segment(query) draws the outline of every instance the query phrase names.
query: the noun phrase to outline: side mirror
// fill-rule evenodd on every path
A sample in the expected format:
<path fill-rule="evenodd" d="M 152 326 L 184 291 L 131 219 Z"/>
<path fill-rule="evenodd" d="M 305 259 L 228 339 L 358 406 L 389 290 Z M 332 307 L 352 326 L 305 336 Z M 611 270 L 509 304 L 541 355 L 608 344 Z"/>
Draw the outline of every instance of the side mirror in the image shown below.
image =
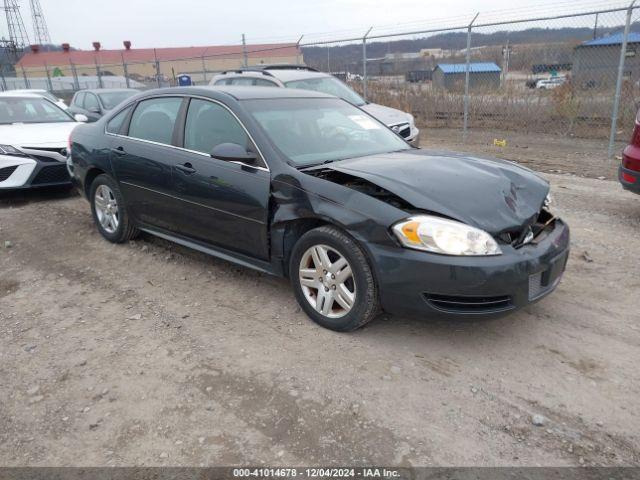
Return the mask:
<path fill-rule="evenodd" d="M 257 154 L 253 152 L 250 152 L 240 145 L 233 143 L 223 143 L 215 146 L 211 153 L 211 157 L 221 160 L 228 161 L 237 161 L 252 164 L 257 160 Z"/>
<path fill-rule="evenodd" d="M 85 123 L 88 122 L 88 117 L 82 114 L 75 114 L 74 117 L 77 122 Z"/>

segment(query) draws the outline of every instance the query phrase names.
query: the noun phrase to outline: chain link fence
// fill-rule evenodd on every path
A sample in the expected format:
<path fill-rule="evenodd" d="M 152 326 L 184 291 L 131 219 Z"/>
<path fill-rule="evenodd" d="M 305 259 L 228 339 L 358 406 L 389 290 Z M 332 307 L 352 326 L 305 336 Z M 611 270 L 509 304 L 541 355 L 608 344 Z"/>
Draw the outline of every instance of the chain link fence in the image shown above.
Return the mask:
<path fill-rule="evenodd" d="M 482 14 L 472 19 L 466 27 L 435 29 L 416 35 L 394 35 L 387 39 L 371 39 L 367 49 L 376 53 L 367 59 L 367 100 L 411 111 L 422 126 L 430 128 L 445 128 L 458 130 L 463 141 L 470 132 L 484 132 L 502 144 L 512 132 L 607 140 L 609 157 L 614 153 L 615 141 L 628 141 L 640 103 L 640 8 L 632 7 L 508 22 L 482 23 Z M 408 53 L 394 51 L 408 40 L 420 48 Z"/>
<path fill-rule="evenodd" d="M 272 63 L 304 63 L 319 70 L 331 73 L 348 83 L 367 100 L 410 112 L 427 132 L 448 130 L 465 142 L 470 134 L 480 132 L 500 143 L 513 133 L 521 135 L 546 135 L 594 139 L 607 146 L 609 155 L 613 154 L 616 141 L 627 141 L 639 106 L 640 92 L 640 6 L 631 5 L 593 11 L 542 16 L 532 14 L 523 19 L 493 22 L 494 16 L 463 17 L 401 32 L 378 28 L 341 38 L 307 39 L 303 36 L 284 44 L 250 45 L 212 52 L 205 49 L 188 57 L 155 52 L 142 59 L 132 56 L 127 47 L 114 59 L 112 50 L 108 62 L 95 55 L 92 63 L 56 65 L 25 69 L 20 67 L 0 69 L 0 89 L 47 89 L 68 100 L 75 91 L 90 88 L 151 88 L 176 86 L 180 75 L 188 75 L 193 85 L 205 85 L 220 71 Z"/>

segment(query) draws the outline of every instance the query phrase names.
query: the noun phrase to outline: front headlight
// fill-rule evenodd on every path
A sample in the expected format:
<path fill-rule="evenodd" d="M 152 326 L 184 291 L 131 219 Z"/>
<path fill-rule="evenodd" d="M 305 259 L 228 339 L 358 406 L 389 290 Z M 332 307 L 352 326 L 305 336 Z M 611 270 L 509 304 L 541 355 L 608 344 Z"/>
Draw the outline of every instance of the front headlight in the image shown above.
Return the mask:
<path fill-rule="evenodd" d="M 554 202 L 553 198 L 550 192 L 545 198 L 543 206 L 547 209 L 549 209 Z"/>
<path fill-rule="evenodd" d="M 6 155 L 22 157 L 27 157 L 29 156 L 25 154 L 11 145 L 0 145 L 0 154 L 2 155 Z"/>
<path fill-rule="evenodd" d="M 405 247 L 441 254 L 464 256 L 477 256 L 498 255 L 502 253 L 498 245 L 491 235 L 484 231 L 459 222 L 428 215 L 419 215 L 393 225 L 392 230 Z"/>

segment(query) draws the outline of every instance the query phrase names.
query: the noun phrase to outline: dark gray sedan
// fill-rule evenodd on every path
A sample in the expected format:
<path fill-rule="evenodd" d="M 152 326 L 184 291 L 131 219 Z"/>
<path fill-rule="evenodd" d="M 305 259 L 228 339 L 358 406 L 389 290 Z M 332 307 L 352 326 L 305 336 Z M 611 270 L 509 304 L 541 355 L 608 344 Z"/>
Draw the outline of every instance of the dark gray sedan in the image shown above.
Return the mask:
<path fill-rule="evenodd" d="M 110 111 L 124 101 L 139 92 L 139 90 L 133 89 L 89 89 L 76 92 L 72 100 L 68 109 L 71 114 L 82 114 L 86 116 L 89 122 L 94 122 Z"/>
<path fill-rule="evenodd" d="M 72 179 L 91 203 L 94 220 L 100 233 L 110 242 L 124 242 L 143 231 L 259 271 L 289 277 L 301 308 L 318 324 L 339 331 L 353 330 L 372 320 L 380 312 L 458 317 L 501 315 L 515 310 L 547 296 L 559 284 L 569 253 L 569 229 L 550 209 L 548 183 L 533 172 L 509 162 L 449 152 L 424 151 L 413 147 L 375 118 L 344 100 L 310 91 L 256 87 L 188 88 L 149 91 L 138 95 L 95 124 L 79 126 L 72 134 L 69 167 Z M 246 285 L 248 297 L 256 285 Z"/>

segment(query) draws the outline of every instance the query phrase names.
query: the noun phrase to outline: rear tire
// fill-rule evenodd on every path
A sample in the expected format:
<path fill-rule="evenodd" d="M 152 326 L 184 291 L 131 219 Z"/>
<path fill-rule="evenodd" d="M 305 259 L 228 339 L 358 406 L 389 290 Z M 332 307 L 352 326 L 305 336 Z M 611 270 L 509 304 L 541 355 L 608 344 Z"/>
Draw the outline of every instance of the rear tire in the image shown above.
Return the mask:
<path fill-rule="evenodd" d="M 133 239 L 139 234 L 139 230 L 135 226 L 127 211 L 125 203 L 117 184 L 111 177 L 105 174 L 101 174 L 95 178 L 91 186 L 89 196 L 93 218 L 98 230 L 103 237 L 110 242 L 115 243 L 121 243 Z"/>
<path fill-rule="evenodd" d="M 329 226 L 324 226 L 309 231 L 302 236 L 294 246 L 289 263 L 289 274 L 297 301 L 308 316 L 315 322 L 324 327 L 335 331 L 344 332 L 356 330 L 374 319 L 380 312 L 377 285 L 370 266 L 364 252 L 353 239 L 337 228 Z"/>

